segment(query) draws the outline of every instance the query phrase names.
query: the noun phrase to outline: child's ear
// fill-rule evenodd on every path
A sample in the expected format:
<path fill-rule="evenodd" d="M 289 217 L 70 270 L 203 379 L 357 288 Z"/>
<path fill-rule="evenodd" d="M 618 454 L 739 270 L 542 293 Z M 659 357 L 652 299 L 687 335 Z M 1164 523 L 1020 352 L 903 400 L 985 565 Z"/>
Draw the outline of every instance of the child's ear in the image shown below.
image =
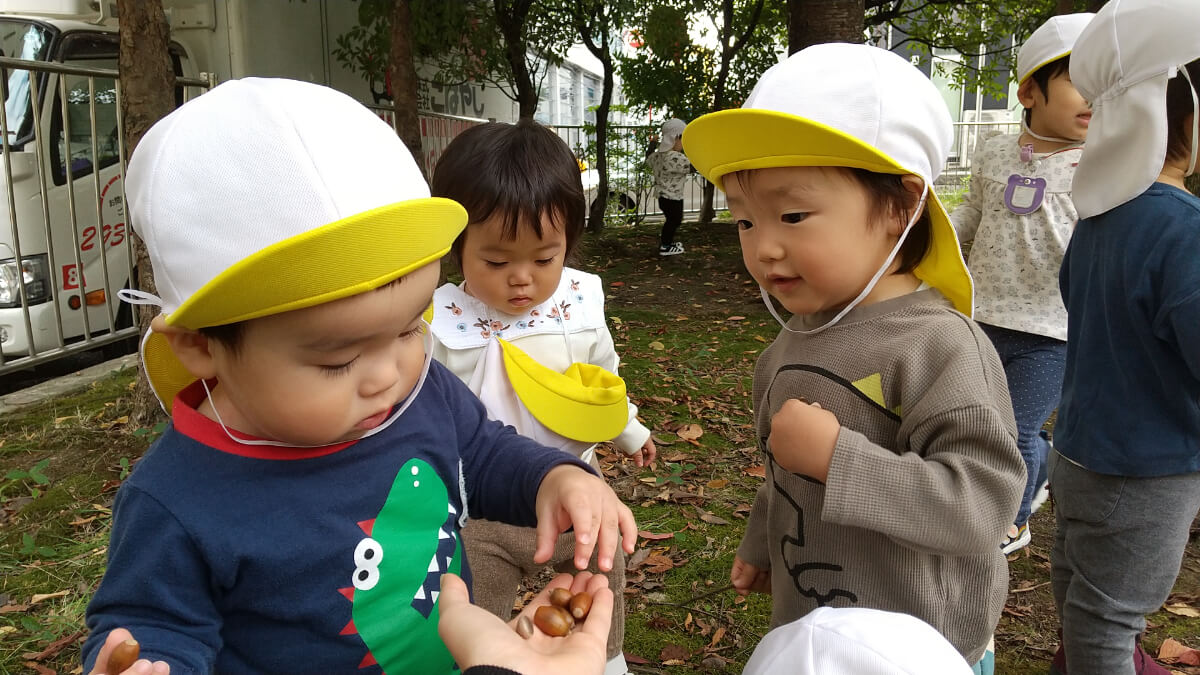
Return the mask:
<path fill-rule="evenodd" d="M 1038 86 L 1033 77 L 1029 77 L 1019 85 L 1017 92 L 1018 99 L 1024 108 L 1029 109 L 1033 107 L 1035 102 L 1034 93 Z"/>
<path fill-rule="evenodd" d="M 151 330 L 165 336 L 172 351 L 185 368 L 194 376 L 201 379 L 210 379 L 216 376 L 215 366 L 209 339 L 199 332 L 175 326 L 167 325 L 164 319 L 161 315 L 154 318 L 151 325 Z"/>
<path fill-rule="evenodd" d="M 899 237 L 908 223 L 913 217 L 913 210 L 920 205 L 922 209 L 926 207 L 920 203 L 925 181 L 921 177 L 914 174 L 908 174 L 901 177 L 902 184 L 907 194 L 906 208 L 889 221 L 889 234 Z"/>

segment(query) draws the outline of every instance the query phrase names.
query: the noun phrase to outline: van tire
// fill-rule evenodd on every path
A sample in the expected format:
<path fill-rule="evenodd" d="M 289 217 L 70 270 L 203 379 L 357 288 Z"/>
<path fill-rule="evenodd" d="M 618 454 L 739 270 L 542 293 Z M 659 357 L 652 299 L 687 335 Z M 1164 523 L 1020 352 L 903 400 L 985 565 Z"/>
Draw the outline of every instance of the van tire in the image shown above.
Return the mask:
<path fill-rule="evenodd" d="M 623 192 L 618 192 L 614 190 L 609 192 L 609 200 L 614 203 L 616 214 L 627 224 L 636 224 L 639 220 L 636 200 L 628 194 Z M 593 202 L 591 206 L 594 209 L 599 198 L 598 196 Z"/>

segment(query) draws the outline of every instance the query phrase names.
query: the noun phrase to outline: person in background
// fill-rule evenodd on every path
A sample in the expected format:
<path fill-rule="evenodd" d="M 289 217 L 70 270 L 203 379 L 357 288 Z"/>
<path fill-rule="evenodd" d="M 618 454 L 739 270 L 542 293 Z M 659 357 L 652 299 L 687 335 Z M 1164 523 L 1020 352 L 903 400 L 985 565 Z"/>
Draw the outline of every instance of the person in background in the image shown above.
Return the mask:
<path fill-rule="evenodd" d="M 1050 672 L 1077 675 L 1167 674 L 1139 645 L 1147 614 L 1159 610 L 1173 588 L 1200 504 L 1200 200 L 1185 189 L 1184 178 L 1195 173 L 1200 137 L 1200 4 L 1192 0 L 1112 0 L 1100 10 L 1076 42 L 1069 74 L 1077 89 L 1095 105 L 1087 142 L 1074 178 L 1072 195 L 1080 217 L 1062 264 L 1059 283 L 1069 317 L 1064 387 L 1049 470 L 1055 505 L 1056 533 L 1051 558 L 1051 578 L 1063 639 Z"/>
<path fill-rule="evenodd" d="M 681 139 L 686 125 L 682 120 L 672 118 L 663 122 L 661 138 L 655 151 L 650 154 L 647 161 L 653 173 L 655 181 L 654 191 L 658 196 L 658 204 L 665 220 L 660 234 L 659 256 L 677 255 L 684 253 L 684 245 L 675 238 L 683 217 L 683 202 L 686 179 L 691 169 L 691 165 L 683 151 Z"/>
<path fill-rule="evenodd" d="M 1073 86 L 1068 70 L 1074 41 L 1094 15 L 1083 13 L 1053 17 L 1038 28 L 1020 48 L 1017 58 L 1018 97 L 1025 109 L 1020 133 L 991 137 L 974 156 L 969 192 L 950 217 L 962 242 L 972 242 L 968 262 L 975 285 L 975 318 L 994 345 L 1004 366 L 1018 429 L 1018 442 L 1026 467 L 1027 480 L 1019 509 L 999 545 L 1006 555 L 1030 543 L 1029 518 L 1047 498 L 1046 461 L 1050 447 L 1044 425 L 1059 403 L 1066 350 L 1067 314 L 1057 287 L 1057 273 L 1077 218 L 1069 188 L 1087 133 L 1092 109 Z"/>

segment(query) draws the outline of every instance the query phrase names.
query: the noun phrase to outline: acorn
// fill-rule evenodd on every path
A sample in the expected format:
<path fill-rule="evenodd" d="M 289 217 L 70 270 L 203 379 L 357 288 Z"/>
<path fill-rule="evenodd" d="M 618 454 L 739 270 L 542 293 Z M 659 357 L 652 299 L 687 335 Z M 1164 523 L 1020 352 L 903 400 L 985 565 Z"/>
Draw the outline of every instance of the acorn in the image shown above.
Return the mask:
<path fill-rule="evenodd" d="M 136 640 L 129 638 L 117 645 L 110 654 L 106 664 L 105 675 L 119 675 L 130 668 L 138 659 L 140 650 L 139 644 Z"/>
<path fill-rule="evenodd" d="M 553 605 L 545 605 L 538 608 L 535 613 L 533 623 L 545 634 L 556 637 L 566 636 L 570 632 L 573 620 L 566 610 Z"/>
<path fill-rule="evenodd" d="M 560 587 L 552 590 L 549 595 L 549 601 L 554 606 L 566 609 L 573 597 L 569 589 Z"/>
<path fill-rule="evenodd" d="M 522 638 L 527 639 L 531 638 L 533 636 L 534 626 L 532 620 L 528 617 L 530 616 L 522 614 L 518 620 L 516 627 L 516 631 Z"/>
<path fill-rule="evenodd" d="M 585 619 L 590 611 L 592 603 L 592 596 L 584 590 L 571 597 L 568 607 L 570 614 L 577 620 L 581 621 Z"/>

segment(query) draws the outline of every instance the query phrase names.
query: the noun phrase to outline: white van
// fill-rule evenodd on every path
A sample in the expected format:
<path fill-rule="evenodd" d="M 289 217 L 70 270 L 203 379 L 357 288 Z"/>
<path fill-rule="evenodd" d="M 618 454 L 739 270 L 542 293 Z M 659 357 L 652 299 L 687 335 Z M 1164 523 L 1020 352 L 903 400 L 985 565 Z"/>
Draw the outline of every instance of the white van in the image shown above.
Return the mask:
<path fill-rule="evenodd" d="M 124 141 L 119 124 L 116 78 L 119 42 L 112 0 L 0 0 L 0 126 L 6 131 L 7 149 L 0 167 L 0 309 L 0 373 L 49 360 L 74 347 L 96 346 L 133 336 L 131 309 L 114 296 L 134 278 L 129 233 L 124 211 L 120 156 Z M 331 56 L 335 36 L 356 20 L 357 4 L 343 0 L 164 0 L 172 32 L 171 57 L 177 75 L 196 86 L 247 75 L 288 77 L 330 84 L 370 104 L 370 91 L 362 78 L 341 68 Z M 178 87 L 176 105 L 203 91 L 204 86 Z M 42 62 L 46 66 L 26 70 L 4 58 Z"/>

